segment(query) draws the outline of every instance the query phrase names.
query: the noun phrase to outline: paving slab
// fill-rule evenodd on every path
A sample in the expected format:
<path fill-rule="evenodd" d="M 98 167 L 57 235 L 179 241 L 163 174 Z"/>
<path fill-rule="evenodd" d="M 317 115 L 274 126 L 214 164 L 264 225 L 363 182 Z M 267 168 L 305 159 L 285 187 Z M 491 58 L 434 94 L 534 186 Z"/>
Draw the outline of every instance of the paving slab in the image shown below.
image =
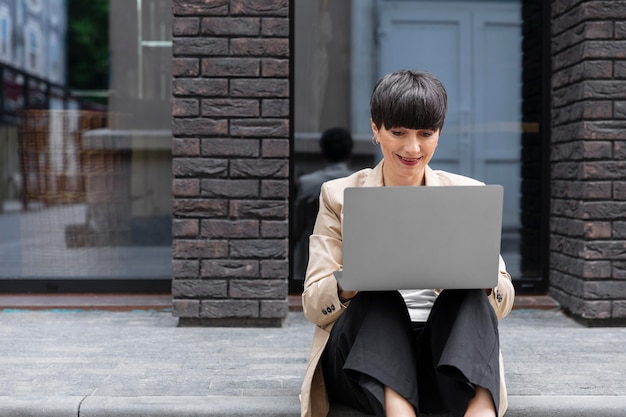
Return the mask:
<path fill-rule="evenodd" d="M 21 417 L 106 416 L 298 416 L 299 408 L 297 397 L 302 381 L 314 328 L 299 311 L 291 311 L 282 329 L 179 327 L 170 312 L 160 310 L 104 311 L 73 309 L 42 310 L 0 309 L 1 344 L 0 353 L 0 415 Z M 508 417 L 551 416 L 626 416 L 626 328 L 590 328 L 577 323 L 558 310 L 518 309 L 501 322 L 500 329 L 510 403 Z M 362 415 L 337 407 L 330 416 L 358 417 Z"/>

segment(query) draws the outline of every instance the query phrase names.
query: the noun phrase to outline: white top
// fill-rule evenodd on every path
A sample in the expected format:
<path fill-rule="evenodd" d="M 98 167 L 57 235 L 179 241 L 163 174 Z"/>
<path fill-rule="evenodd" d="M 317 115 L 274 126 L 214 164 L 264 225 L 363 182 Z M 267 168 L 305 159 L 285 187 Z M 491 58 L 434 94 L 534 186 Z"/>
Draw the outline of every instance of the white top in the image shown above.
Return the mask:
<path fill-rule="evenodd" d="M 400 290 L 399 292 L 403 297 L 406 304 L 412 322 L 426 322 L 435 300 L 437 296 L 434 289 L 421 289 L 419 290 Z"/>

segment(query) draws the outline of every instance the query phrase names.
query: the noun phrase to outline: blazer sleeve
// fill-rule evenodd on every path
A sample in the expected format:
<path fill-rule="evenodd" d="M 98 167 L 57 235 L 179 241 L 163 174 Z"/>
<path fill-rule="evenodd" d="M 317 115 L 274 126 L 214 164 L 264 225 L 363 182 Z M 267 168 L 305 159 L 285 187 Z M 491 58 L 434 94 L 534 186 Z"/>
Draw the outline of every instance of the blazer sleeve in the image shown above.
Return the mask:
<path fill-rule="evenodd" d="M 334 322 L 343 312 L 346 306 L 341 303 L 338 296 L 337 282 L 332 272 L 342 270 L 342 244 L 341 203 L 332 199 L 333 194 L 329 188 L 328 184 L 324 183 L 321 188 L 318 213 L 313 232 L 309 239 L 309 258 L 302 297 L 303 311 L 308 320 L 317 325 L 322 327 Z"/>
<path fill-rule="evenodd" d="M 502 319 L 508 315 L 512 309 L 514 303 L 515 293 L 514 287 L 512 283 L 510 274 L 506 271 L 506 267 L 502 255 L 499 258 L 499 274 L 498 283 L 496 287 L 492 289 L 491 293 L 489 296 L 489 300 L 496 313 L 498 319 Z"/>

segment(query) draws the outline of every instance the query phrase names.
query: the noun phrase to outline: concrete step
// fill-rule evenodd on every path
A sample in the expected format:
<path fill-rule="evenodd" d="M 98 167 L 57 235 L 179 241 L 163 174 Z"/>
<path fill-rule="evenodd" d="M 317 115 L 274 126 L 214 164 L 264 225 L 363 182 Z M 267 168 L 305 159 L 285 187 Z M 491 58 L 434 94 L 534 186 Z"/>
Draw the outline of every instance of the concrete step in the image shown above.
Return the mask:
<path fill-rule="evenodd" d="M 127 417 L 295 417 L 300 416 L 298 398 L 294 396 L 284 397 L 273 396 L 253 397 L 213 396 L 121 397 L 99 396 L 61 396 L 44 398 L 10 397 L 0 397 L 0 416 L 23 417 L 106 417 L 122 416 Z M 509 396 L 510 407 L 505 417 L 624 417 L 626 413 L 626 396 Z M 328 417 L 366 417 L 367 415 L 339 406 L 334 406 Z"/>

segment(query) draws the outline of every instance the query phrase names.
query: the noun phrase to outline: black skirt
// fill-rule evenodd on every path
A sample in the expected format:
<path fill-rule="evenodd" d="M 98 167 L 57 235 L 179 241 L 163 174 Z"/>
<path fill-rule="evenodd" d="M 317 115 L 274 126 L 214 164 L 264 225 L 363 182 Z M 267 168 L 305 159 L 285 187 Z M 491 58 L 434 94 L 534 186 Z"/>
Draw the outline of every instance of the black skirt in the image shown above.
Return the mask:
<path fill-rule="evenodd" d="M 499 340 L 497 318 L 483 290 L 445 290 L 437 298 L 426 323 L 412 323 L 402 296 L 397 291 L 385 292 L 360 292 L 333 326 L 322 360 L 323 374 L 330 401 L 347 405 L 369 414 L 384 416 L 384 387 L 390 387 L 409 401 L 419 413 L 451 413 L 455 416 L 463 416 L 477 386 L 487 389 L 491 394 L 496 411 L 499 405 Z"/>

